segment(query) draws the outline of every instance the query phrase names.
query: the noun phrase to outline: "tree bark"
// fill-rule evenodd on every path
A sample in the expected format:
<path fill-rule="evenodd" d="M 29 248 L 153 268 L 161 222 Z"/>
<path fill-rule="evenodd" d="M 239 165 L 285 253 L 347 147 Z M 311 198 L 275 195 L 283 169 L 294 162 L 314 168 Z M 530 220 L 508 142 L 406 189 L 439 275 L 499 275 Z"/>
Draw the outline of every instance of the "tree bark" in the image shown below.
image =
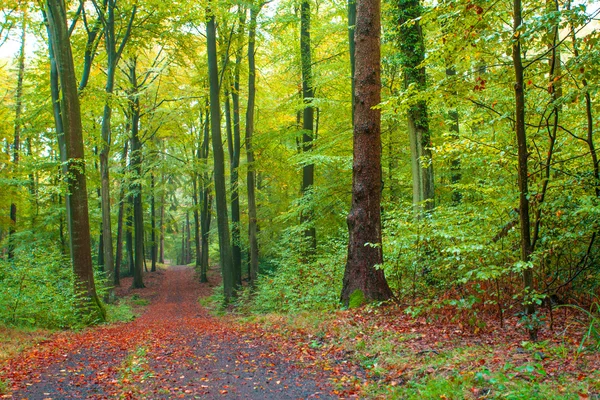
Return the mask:
<path fill-rule="evenodd" d="M 347 12 L 348 20 L 349 50 L 350 60 L 351 76 L 352 118 L 352 123 L 354 123 L 354 106 L 355 66 L 355 44 L 354 40 L 356 19 L 356 0 L 348 0 L 348 8 Z"/>
<path fill-rule="evenodd" d="M 385 278 L 383 270 L 375 268 L 384 261 L 381 245 L 381 132 L 380 109 L 374 109 L 380 102 L 380 0 L 364 0 L 357 3 L 357 16 L 355 42 L 356 46 L 356 68 L 354 100 L 355 104 L 354 132 L 353 139 L 354 149 L 352 199 L 352 208 L 347 219 L 349 231 L 348 259 L 346 264 L 340 301 L 347 307 L 352 297 L 361 292 L 365 300 L 387 300 L 393 296 Z"/>
<path fill-rule="evenodd" d="M 258 262 L 259 252 L 257 235 L 258 231 L 257 215 L 256 196 L 255 190 L 256 186 L 255 179 L 256 181 L 255 160 L 252 139 L 254 131 L 254 124 L 256 84 L 255 47 L 257 17 L 263 4 L 257 6 L 253 4 L 251 9 L 248 38 L 248 98 L 246 114 L 246 122 L 245 141 L 247 161 L 247 183 L 248 211 L 249 225 L 248 229 L 249 243 L 249 274 L 250 282 L 254 284 L 258 276 L 259 263 Z"/>
<path fill-rule="evenodd" d="M 119 204 L 117 224 L 116 252 L 115 265 L 114 282 L 115 286 L 120 286 L 121 265 L 123 256 L 123 224 L 125 204 L 125 182 L 122 181 L 119 197 Z M 125 142 L 122 154 L 123 168 L 126 168 L 126 162 L 128 150 L 128 141 Z"/>
<path fill-rule="evenodd" d="M 96 292 L 91 253 L 87 192 L 85 172 L 85 164 L 81 115 L 73 60 L 67 27 L 66 10 L 63 0 L 46 0 L 46 10 L 48 17 L 51 43 L 55 53 L 55 57 L 62 94 L 61 115 L 64 126 L 67 162 L 67 183 L 70 195 L 69 197 L 71 221 L 70 232 L 71 256 L 75 278 L 75 290 L 82 295 L 81 308 L 96 318 L 105 320 L 105 313 Z"/>
<path fill-rule="evenodd" d="M 231 193 L 232 247 L 234 270 L 234 280 L 236 285 L 241 287 L 242 283 L 242 260 L 240 227 L 239 177 L 240 153 L 241 145 L 239 89 L 240 91 L 240 72 L 241 66 L 244 28 L 246 16 L 246 11 L 245 7 L 240 6 L 238 10 L 239 18 L 238 17 L 239 26 L 237 34 L 238 38 L 238 45 L 233 73 L 233 87 L 231 92 L 233 111 L 233 135 L 230 147 L 230 166 L 231 172 L 230 177 Z"/>
<path fill-rule="evenodd" d="M 432 157 L 427 105 L 424 100 L 418 100 L 410 105 L 407 118 L 411 152 L 411 162 L 413 182 L 413 202 L 416 210 L 431 210 L 435 207 L 434 198 L 434 183 Z M 405 89 L 414 84 L 419 91 L 426 89 L 426 80 L 425 67 L 421 66 L 425 55 L 424 37 L 419 21 L 422 14 L 422 7 L 419 0 L 398 0 L 398 19 L 397 24 L 400 28 L 398 34 L 398 46 L 400 50 L 405 79 Z"/>
<path fill-rule="evenodd" d="M 150 187 L 151 195 L 151 272 L 155 272 L 157 264 L 157 253 L 156 230 L 156 220 L 155 197 L 155 178 L 154 173 L 151 172 L 151 189 Z"/>
<path fill-rule="evenodd" d="M 312 105 L 314 94 L 312 71 L 311 42 L 310 29 L 311 17 L 310 5 L 309 0 L 303 0 L 301 4 L 301 15 L 300 44 L 302 75 L 302 94 L 304 106 L 303 113 L 302 148 L 303 153 L 308 154 L 312 152 L 313 145 L 314 125 L 314 110 Z M 308 247 L 305 255 L 310 256 L 314 255 L 316 248 L 316 230 L 314 226 L 314 214 L 312 210 L 312 201 L 308 195 L 314 184 L 314 163 L 309 163 L 303 166 L 303 174 L 301 191 L 306 200 L 309 204 L 304 206 L 305 211 L 301 215 L 301 223 L 307 227 L 304 232 L 304 236 L 307 241 Z"/>
<path fill-rule="evenodd" d="M 103 19 L 104 23 L 104 34 L 107 57 L 107 68 L 106 72 L 107 76 L 105 91 L 107 98 L 104 107 L 103 117 L 101 130 L 103 143 L 101 148 L 100 155 L 101 197 L 103 245 L 104 261 L 104 269 L 109 281 L 114 280 L 114 266 L 112 234 L 112 226 L 110 204 L 109 154 L 112 143 L 111 121 L 112 113 L 112 98 L 114 90 L 114 82 L 118 63 L 125 45 L 129 39 L 131 28 L 136 12 L 136 6 L 133 7 L 131 19 L 120 44 L 117 49 L 117 39 L 115 29 L 115 10 L 117 6 L 116 0 L 106 0 L 106 12 Z M 109 289 L 108 297 L 111 301 L 114 296 L 113 290 Z M 100 13 L 100 8 L 96 8 Z"/>
<path fill-rule="evenodd" d="M 211 219 L 212 199 L 210 185 L 210 175 L 208 171 L 209 141 L 209 115 L 207 114 L 205 123 L 204 124 L 204 132 L 200 156 L 203 160 L 204 166 L 204 173 L 202 177 L 201 191 L 200 196 L 202 204 L 200 219 L 201 223 L 201 254 L 200 277 L 200 282 L 204 283 L 208 282 L 207 275 L 209 260 L 209 235 Z"/>
<path fill-rule="evenodd" d="M 530 263 L 532 251 L 528 191 L 528 153 L 525 123 L 525 104 L 524 69 L 522 63 L 521 46 L 519 28 L 522 23 L 522 7 L 521 0 L 513 0 L 513 44 L 512 49 L 513 67 L 515 75 L 514 91 L 515 95 L 515 132 L 518 148 L 518 175 L 519 197 L 520 238 L 521 246 L 521 262 Z M 533 289 L 533 272 L 532 268 L 525 267 L 523 271 L 523 277 L 525 296 L 524 303 L 526 315 L 531 319 L 535 311 L 535 304 L 528 298 Z M 537 340 L 537 327 L 532 323 L 528 333 L 531 340 Z"/>
<path fill-rule="evenodd" d="M 137 70 L 137 59 L 133 57 L 129 69 L 129 76 L 131 87 L 131 91 L 129 100 L 130 104 L 130 112 L 132 120 L 131 125 L 131 164 L 133 175 L 133 183 L 132 187 L 133 195 L 133 215 L 135 256 L 134 258 L 133 281 L 132 287 L 136 288 L 144 288 L 143 277 L 143 272 L 145 256 L 144 251 L 144 231 L 143 214 L 142 191 L 141 178 L 142 180 L 142 144 L 139 135 L 140 103 L 138 93 Z"/>
<path fill-rule="evenodd" d="M 208 19 L 207 22 L 207 51 L 209 75 L 211 127 L 214 165 L 214 178 L 216 199 L 217 219 L 221 267 L 223 278 L 225 301 L 229 302 L 234 295 L 233 257 L 230 238 L 225 181 L 225 176 L 224 155 L 221 132 L 220 121 L 220 108 L 216 40 L 215 17 L 211 11 L 207 10 Z"/>
<path fill-rule="evenodd" d="M 126 223 L 126 235 L 125 235 L 127 254 L 127 263 L 129 272 L 129 276 L 133 276 L 135 267 L 134 256 L 133 231 L 133 195 L 129 195 L 128 198 L 127 216 Z M 130 169 L 131 167 L 131 161 L 130 163 Z"/>
<path fill-rule="evenodd" d="M 26 34 L 26 11 L 23 11 L 22 23 L 21 44 L 18 57 L 18 69 L 17 82 L 16 99 L 13 148 L 13 174 L 17 173 L 19 163 L 20 151 L 21 131 L 22 123 L 21 118 L 23 106 L 22 98 L 23 96 L 23 84 L 25 69 L 25 56 Z M 17 221 L 17 206 L 16 202 L 11 202 L 10 209 L 10 223 L 8 245 L 8 252 L 7 256 L 10 261 L 14 258 L 14 250 L 15 246 L 14 239 L 14 235 L 16 231 Z M 15 196 L 10 196 L 14 199 Z"/>
<path fill-rule="evenodd" d="M 458 156 L 451 161 L 451 173 L 452 195 L 451 193 L 452 204 L 457 205 L 461 203 L 462 199 L 462 193 L 453 186 L 459 184 L 462 178 L 461 167 L 461 161 Z M 457 109 L 453 109 L 448 112 L 448 117 L 450 121 L 450 127 L 451 137 L 453 141 L 458 140 L 460 131 L 459 116 Z M 446 78 L 452 78 L 456 76 L 456 71 L 453 66 L 446 69 Z M 456 96 L 457 92 L 453 89 L 452 95 Z"/>

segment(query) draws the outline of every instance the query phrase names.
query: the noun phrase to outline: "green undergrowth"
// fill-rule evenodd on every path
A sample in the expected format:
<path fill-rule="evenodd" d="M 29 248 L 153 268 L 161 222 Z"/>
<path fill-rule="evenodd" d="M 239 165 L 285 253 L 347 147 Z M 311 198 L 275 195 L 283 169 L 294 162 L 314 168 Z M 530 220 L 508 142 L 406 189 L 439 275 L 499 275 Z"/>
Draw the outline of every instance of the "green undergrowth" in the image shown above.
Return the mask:
<path fill-rule="evenodd" d="M 149 300 L 141 298 L 135 294 L 131 296 L 122 298 L 115 303 L 106 305 L 107 311 L 107 323 L 126 322 L 131 321 L 141 314 L 141 310 L 150 303 Z"/>
<path fill-rule="evenodd" d="M 257 324 L 267 331 L 274 331 L 288 337 L 293 332 L 303 338 L 305 346 L 330 358 L 334 353 L 345 358 L 342 362 L 349 362 L 359 365 L 367 373 L 362 385 L 361 398 L 395 399 L 600 399 L 600 372 L 595 369 L 599 356 L 594 347 L 590 345 L 578 353 L 578 341 L 548 341 L 536 343 L 522 342 L 517 345 L 503 342 L 500 336 L 494 344 L 483 344 L 476 341 L 463 342 L 451 335 L 446 339 L 432 340 L 428 335 L 436 335 L 435 331 L 430 332 L 415 321 L 402 331 L 391 329 L 380 325 L 381 319 L 372 317 L 381 311 L 375 307 L 366 306 L 357 313 L 353 311 L 343 311 L 327 314 L 323 313 L 303 312 L 292 314 L 274 314 L 250 315 L 239 319 L 244 323 Z"/>
<path fill-rule="evenodd" d="M 99 321 L 90 320 L 77 306 L 77 297 L 75 293 L 73 272 L 68 259 L 58 252 L 39 248 L 29 252 L 17 252 L 13 261 L 0 260 L 0 324 L 13 327 L 33 327 L 51 329 L 79 328 Z"/>
<path fill-rule="evenodd" d="M 4 395 L 8 393 L 9 389 L 9 383 L 1 379 L 0 380 L 0 395 Z"/>

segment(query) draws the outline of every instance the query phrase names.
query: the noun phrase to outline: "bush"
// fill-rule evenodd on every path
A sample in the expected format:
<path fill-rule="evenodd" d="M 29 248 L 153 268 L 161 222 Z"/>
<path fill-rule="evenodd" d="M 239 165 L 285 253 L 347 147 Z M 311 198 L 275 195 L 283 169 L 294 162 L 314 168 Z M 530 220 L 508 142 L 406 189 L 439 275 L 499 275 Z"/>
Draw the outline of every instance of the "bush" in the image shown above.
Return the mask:
<path fill-rule="evenodd" d="M 243 292 L 238 302 L 240 307 L 252 312 L 264 313 L 269 312 L 294 312 L 304 310 L 326 310 L 338 307 L 347 248 L 347 243 L 342 233 L 338 238 L 328 240 L 319 246 L 316 256 L 307 260 L 302 241 L 302 233 L 295 230 L 289 230 L 278 243 L 276 251 L 277 256 L 269 260 L 269 264 L 275 268 L 270 272 L 264 272 L 260 275 L 253 296 Z"/>
<path fill-rule="evenodd" d="M 76 305 L 76 297 L 73 284 L 74 280 L 72 269 L 68 258 L 58 252 L 38 247 L 28 252 L 17 252 L 12 262 L 0 259 L 0 323 L 10 326 L 37 327 L 51 329 L 76 328 L 98 321 L 90 321 L 82 316 Z"/>

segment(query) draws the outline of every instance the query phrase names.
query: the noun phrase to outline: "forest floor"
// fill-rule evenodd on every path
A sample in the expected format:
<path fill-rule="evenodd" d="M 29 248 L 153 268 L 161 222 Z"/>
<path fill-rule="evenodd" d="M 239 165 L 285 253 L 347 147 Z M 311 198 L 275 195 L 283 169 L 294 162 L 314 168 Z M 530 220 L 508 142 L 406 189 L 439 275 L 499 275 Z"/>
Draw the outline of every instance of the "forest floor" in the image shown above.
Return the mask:
<path fill-rule="evenodd" d="M 472 309 L 410 315 L 400 306 L 374 307 L 326 312 L 302 312 L 292 315 L 215 316 L 198 302 L 198 298 L 207 298 L 213 293 L 217 270 L 211 284 L 198 284 L 192 268 L 171 267 L 145 276 L 146 289 L 131 290 L 127 279 L 118 290 L 119 298 L 141 309 L 141 316 L 131 322 L 109 324 L 76 332 L 21 332 L 14 340 L 13 348 L 0 354 L 0 398 L 23 399 L 114 398 L 150 399 L 193 398 L 246 399 L 374 398 L 381 399 L 600 399 L 600 354 L 597 341 L 589 337 L 581 348 L 582 333 L 599 322 L 583 321 L 569 309 L 563 308 L 555 312 L 552 331 L 547 325 L 541 330 L 539 343 L 529 343 L 517 317 L 507 315 L 503 324 Z M 22 342 L 32 340 L 33 344 L 23 350 Z"/>
<path fill-rule="evenodd" d="M 339 381 L 340 376 L 360 376 L 360 371 L 354 371 L 349 363 L 338 364 L 330 357 L 319 358 L 308 346 L 303 350 L 289 339 L 229 320 L 214 317 L 198 303 L 199 297 L 211 295 L 213 289 L 207 284 L 198 284 L 192 268 L 176 266 L 145 275 L 146 288 L 139 290 L 126 289 L 131 283 L 126 279 L 117 293 L 121 296 L 128 296 L 141 305 L 145 298 L 150 302 L 140 317 L 128 323 L 119 323 L 89 328 L 79 332 L 60 332 L 0 362 L 0 378 L 6 387 L 5 392 L 0 398 L 19 399 L 82 399 L 86 398 L 159 399 L 185 398 L 220 399 L 319 399 L 350 397 L 354 389 L 349 380 Z"/>

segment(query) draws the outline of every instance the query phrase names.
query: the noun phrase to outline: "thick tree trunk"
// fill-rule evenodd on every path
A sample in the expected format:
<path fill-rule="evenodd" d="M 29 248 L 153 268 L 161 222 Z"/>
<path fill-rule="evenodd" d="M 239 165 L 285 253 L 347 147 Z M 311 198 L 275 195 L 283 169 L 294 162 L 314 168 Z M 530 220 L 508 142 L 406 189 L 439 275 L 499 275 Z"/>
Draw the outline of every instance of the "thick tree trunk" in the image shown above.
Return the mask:
<path fill-rule="evenodd" d="M 81 309 L 89 312 L 96 318 L 105 320 L 105 313 L 96 292 L 91 254 L 89 222 L 83 139 L 80 108 L 74 67 L 67 25 L 65 3 L 61 0 L 47 0 L 46 9 L 48 17 L 51 42 L 54 49 L 60 84 L 62 92 L 61 115 L 64 126 L 67 162 L 67 183 L 70 195 L 69 197 L 71 221 L 70 241 L 71 245 L 71 256 L 75 278 L 75 290 L 82 295 Z"/>
<path fill-rule="evenodd" d="M 364 0 L 357 3 L 356 42 L 356 69 L 354 98 L 355 102 L 352 207 L 347 219 L 349 230 L 348 258 L 345 270 L 341 295 L 341 302 L 347 307 L 350 303 L 351 298 L 369 301 L 376 300 L 387 300 L 393 296 L 385 278 L 383 270 L 375 268 L 384 261 L 381 246 L 381 154 L 380 109 L 374 109 L 380 102 L 380 0 Z"/>
<path fill-rule="evenodd" d="M 257 17 L 260 10 L 260 6 L 252 5 L 249 25 L 248 58 L 248 98 L 246 116 L 246 130 L 245 141 L 247 160 L 247 183 L 248 211 L 249 225 L 248 229 L 249 241 L 249 277 L 252 284 L 256 282 L 259 266 L 258 260 L 259 252 L 257 235 L 258 231 L 257 214 L 255 187 L 256 187 L 255 180 L 256 175 L 255 166 L 255 161 L 252 140 L 254 129 L 254 122 L 256 86 L 255 46 Z"/>
<path fill-rule="evenodd" d="M 59 157 L 61 164 L 61 173 L 63 177 L 67 175 L 67 167 L 66 144 L 64 134 L 64 127 L 61 112 L 60 87 L 57 64 L 48 21 L 47 14 L 44 9 L 43 13 L 48 37 L 48 49 L 50 64 L 50 83 L 52 106 L 59 151 Z M 71 232 L 71 220 L 69 193 L 65 192 L 65 212 L 61 218 L 59 233 L 62 247 L 65 255 L 71 252 L 66 250 L 70 245 L 65 238 L 64 230 L 66 225 L 67 232 Z"/>
<path fill-rule="evenodd" d="M 229 302 L 234 295 L 233 258 L 230 237 L 225 180 L 224 154 L 221 134 L 220 119 L 220 108 L 216 40 L 215 18 L 211 11 L 207 10 L 208 19 L 207 24 L 207 51 L 209 75 L 211 127 L 214 165 L 214 177 L 216 201 L 218 233 L 219 237 L 220 260 L 223 279 L 225 301 Z"/>
<path fill-rule="evenodd" d="M 304 106 L 303 115 L 303 120 L 302 151 L 305 153 L 311 153 L 313 146 L 314 124 L 314 109 L 312 105 L 314 94 L 312 71 L 311 42 L 310 29 L 311 15 L 309 0 L 303 0 L 301 7 L 301 21 L 300 44 L 302 79 L 302 94 Z M 314 225 L 314 217 L 312 209 L 312 200 L 309 200 L 310 205 L 305 207 L 306 211 L 301 214 L 301 223 L 307 226 L 304 235 L 308 243 L 307 255 L 313 256 L 316 249 L 316 231 Z M 304 165 L 301 191 L 304 197 L 311 190 L 314 184 L 314 162 Z"/>
<path fill-rule="evenodd" d="M 512 54 L 515 77 L 514 91 L 515 95 L 515 131 L 518 147 L 518 175 L 519 197 L 519 209 L 521 241 L 521 261 L 528 264 L 531 260 L 532 249 L 529 208 L 528 177 L 528 152 L 525 125 L 525 117 L 524 70 L 522 62 L 520 36 L 518 30 L 522 23 L 522 11 L 521 0 L 513 0 L 513 28 L 514 40 L 512 48 Z M 525 298 L 525 311 L 527 316 L 532 318 L 535 311 L 535 306 L 529 296 L 534 289 L 533 284 L 533 270 L 526 267 L 523 271 L 523 275 Z M 530 340 L 537 341 L 537 327 L 533 323 L 529 331 Z"/>

